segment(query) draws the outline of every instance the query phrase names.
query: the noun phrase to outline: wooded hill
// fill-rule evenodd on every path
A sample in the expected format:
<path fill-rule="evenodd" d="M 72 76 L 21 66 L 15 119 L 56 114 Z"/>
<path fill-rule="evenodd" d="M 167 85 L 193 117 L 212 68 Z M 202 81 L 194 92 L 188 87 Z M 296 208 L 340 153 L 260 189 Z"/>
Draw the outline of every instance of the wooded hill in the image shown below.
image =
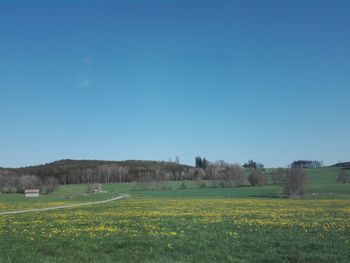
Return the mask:
<path fill-rule="evenodd" d="M 138 160 L 116 161 L 86 160 L 75 160 L 65 159 L 41 165 L 31 166 L 20 168 L 0 168 L 0 174 L 31 175 L 35 175 L 42 179 L 49 177 L 53 177 L 57 178 L 60 184 L 98 183 L 105 183 L 128 182 L 150 179 L 155 181 L 168 180 L 180 180 L 193 173 L 193 167 L 170 162 L 160 161 L 146 161 Z"/>
<path fill-rule="evenodd" d="M 337 167 L 341 168 L 350 169 L 350 162 L 340 162 L 342 163 L 337 163 L 337 164 L 330 166 L 333 167 Z"/>

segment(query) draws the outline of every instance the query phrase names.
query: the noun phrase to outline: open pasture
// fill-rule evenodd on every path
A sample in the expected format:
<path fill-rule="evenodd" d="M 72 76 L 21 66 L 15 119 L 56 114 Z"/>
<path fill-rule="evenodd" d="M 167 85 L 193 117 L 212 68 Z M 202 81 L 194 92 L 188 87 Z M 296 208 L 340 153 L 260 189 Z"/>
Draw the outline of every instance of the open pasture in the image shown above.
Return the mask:
<path fill-rule="evenodd" d="M 46 262 L 66 262 L 70 261 L 81 262 L 211 262 L 215 261 L 234 262 L 348 262 L 350 258 L 350 200 L 297 200 L 263 199 L 143 199 L 134 198 L 103 205 L 77 209 L 58 210 L 50 212 L 0 216 L 1 262 L 33 262 L 38 260 Z"/>
<path fill-rule="evenodd" d="M 0 195 L 0 211 L 7 211 L 40 207 L 48 207 L 108 199 L 120 193 L 129 193 L 132 197 L 110 203 L 70 209 L 12 215 L 0 215 L 0 262 L 170 262 L 350 262 L 350 194 L 348 185 L 337 185 L 334 180 L 337 171 L 333 169 L 314 171 L 309 172 L 309 186 L 305 198 L 297 200 L 277 197 L 281 188 L 277 186 L 230 188 L 192 188 L 192 183 L 188 181 L 189 189 L 180 189 L 181 182 L 170 182 L 170 190 L 135 190 L 134 184 L 117 184 L 103 185 L 104 193 L 86 195 L 86 185 L 71 185 L 63 186 L 52 195 L 29 199 L 17 194 Z"/>

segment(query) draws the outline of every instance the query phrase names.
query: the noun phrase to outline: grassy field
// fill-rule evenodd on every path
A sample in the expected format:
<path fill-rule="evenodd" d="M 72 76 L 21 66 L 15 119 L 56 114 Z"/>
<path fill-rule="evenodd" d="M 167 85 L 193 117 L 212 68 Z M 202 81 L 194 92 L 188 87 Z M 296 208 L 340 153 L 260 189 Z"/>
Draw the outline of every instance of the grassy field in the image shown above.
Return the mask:
<path fill-rule="evenodd" d="M 104 193 L 89 195 L 85 194 L 87 185 L 71 185 L 63 186 L 53 195 L 30 199 L 24 199 L 23 195 L 11 194 L 0 194 L 0 211 L 52 206 L 107 199 L 121 193 L 131 193 L 131 198 L 101 205 L 46 212 L 11 215 L 0 215 L 0 262 L 176 262 L 350 262 L 350 186 L 335 184 L 335 178 L 338 170 L 334 168 L 307 170 L 309 177 L 309 185 L 305 198 L 297 200 L 279 198 L 280 187 L 274 186 L 231 188 L 233 189 L 211 188 L 198 189 L 189 181 L 187 189 L 180 189 L 181 182 L 171 182 L 169 190 L 135 190 L 134 184 L 117 184 L 103 185 Z"/>

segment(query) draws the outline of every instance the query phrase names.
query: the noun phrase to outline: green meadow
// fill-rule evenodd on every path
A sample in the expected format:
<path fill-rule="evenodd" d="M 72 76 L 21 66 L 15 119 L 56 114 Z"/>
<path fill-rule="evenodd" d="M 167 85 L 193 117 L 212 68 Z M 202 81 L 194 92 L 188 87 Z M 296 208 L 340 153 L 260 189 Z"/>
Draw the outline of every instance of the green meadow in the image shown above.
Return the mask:
<path fill-rule="evenodd" d="M 308 186 L 304 197 L 299 199 L 288 199 L 280 195 L 281 190 L 280 186 L 268 185 L 262 187 L 214 188 L 208 181 L 205 188 L 199 188 L 196 182 L 187 181 L 185 190 L 180 181 L 169 182 L 163 191 L 155 184 L 147 185 L 147 189 L 141 189 L 137 184 L 106 184 L 102 186 L 103 193 L 87 194 L 87 185 L 64 185 L 51 195 L 42 195 L 37 198 L 25 198 L 19 194 L 0 194 L 0 212 L 82 203 L 109 199 L 121 193 L 131 194 L 129 198 L 108 203 L 68 209 L 10 215 L 0 215 L 0 262 L 200 262 L 350 262 L 350 184 L 337 184 L 335 179 L 340 169 L 335 168 L 307 169 Z"/>

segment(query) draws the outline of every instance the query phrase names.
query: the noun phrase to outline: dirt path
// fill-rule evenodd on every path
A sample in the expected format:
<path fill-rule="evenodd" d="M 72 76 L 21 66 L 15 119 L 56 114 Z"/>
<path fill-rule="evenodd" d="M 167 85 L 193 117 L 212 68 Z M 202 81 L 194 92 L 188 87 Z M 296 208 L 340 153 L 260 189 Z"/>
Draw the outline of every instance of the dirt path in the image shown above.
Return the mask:
<path fill-rule="evenodd" d="M 111 199 L 100 201 L 91 202 L 76 204 L 61 206 L 52 207 L 46 208 L 42 208 L 26 210 L 11 211 L 5 212 L 0 212 L 0 215 L 18 214 L 22 213 L 37 212 L 53 210 L 69 208 L 83 206 L 93 205 L 97 204 L 101 204 L 110 202 L 130 197 L 130 195 L 126 194 L 122 194 L 118 196 Z"/>

